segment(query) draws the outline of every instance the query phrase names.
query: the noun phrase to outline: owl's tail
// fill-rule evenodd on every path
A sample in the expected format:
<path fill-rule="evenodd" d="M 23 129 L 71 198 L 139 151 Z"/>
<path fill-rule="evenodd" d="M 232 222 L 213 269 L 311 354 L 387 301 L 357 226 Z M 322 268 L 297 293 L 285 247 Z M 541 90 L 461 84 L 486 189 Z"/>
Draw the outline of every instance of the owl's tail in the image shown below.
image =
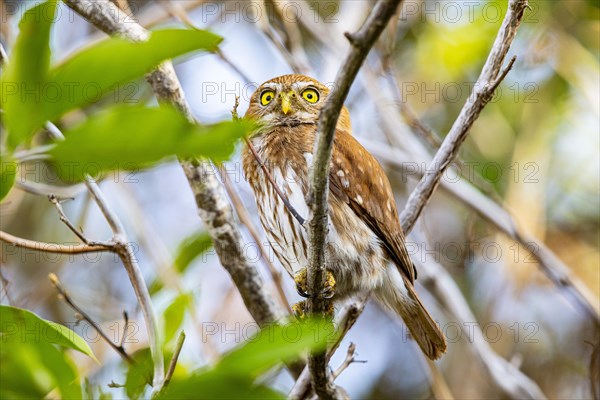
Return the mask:
<path fill-rule="evenodd" d="M 375 292 L 376 297 L 384 304 L 400 315 L 404 322 L 408 328 L 411 335 L 428 358 L 434 360 L 440 358 L 446 350 L 446 341 L 442 332 L 436 323 L 421 302 L 414 289 L 413 285 L 398 273 L 386 282 L 382 288 Z M 399 272 L 394 268 L 389 268 L 395 272 Z"/>

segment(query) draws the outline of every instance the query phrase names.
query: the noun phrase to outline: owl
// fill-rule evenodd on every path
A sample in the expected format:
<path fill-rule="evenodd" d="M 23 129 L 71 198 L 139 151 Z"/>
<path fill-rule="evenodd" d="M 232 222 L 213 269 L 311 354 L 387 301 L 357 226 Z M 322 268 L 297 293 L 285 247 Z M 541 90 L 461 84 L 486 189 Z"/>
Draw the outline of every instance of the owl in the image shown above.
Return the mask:
<path fill-rule="evenodd" d="M 329 176 L 328 232 L 326 246 L 328 277 L 325 294 L 336 301 L 361 293 L 372 293 L 376 300 L 399 315 L 422 350 L 431 359 L 437 359 L 445 352 L 446 343 L 442 333 L 419 299 L 413 286 L 417 273 L 407 251 L 391 186 L 380 164 L 353 136 L 348 110 L 344 106 L 337 123 Z M 306 76 L 293 74 L 277 77 L 262 84 L 252 95 L 246 116 L 259 122 L 260 128 L 249 137 L 249 141 L 275 183 L 291 205 L 301 216 L 308 217 L 309 172 L 320 110 L 327 100 L 329 89 L 318 81 Z M 245 145 L 242 156 L 244 174 L 254 193 L 260 220 L 275 254 L 288 273 L 294 277 L 300 294 L 308 297 L 306 285 L 306 268 L 308 264 L 308 241 L 306 228 L 292 214 L 259 164 L 251 149 Z"/>

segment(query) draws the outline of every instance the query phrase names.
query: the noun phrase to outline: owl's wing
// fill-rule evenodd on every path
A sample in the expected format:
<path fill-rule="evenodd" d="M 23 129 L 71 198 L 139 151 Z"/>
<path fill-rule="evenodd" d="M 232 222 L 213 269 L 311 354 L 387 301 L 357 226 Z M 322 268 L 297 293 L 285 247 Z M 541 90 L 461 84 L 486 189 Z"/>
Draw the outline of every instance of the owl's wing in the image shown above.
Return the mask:
<path fill-rule="evenodd" d="M 330 172 L 330 188 L 331 194 L 348 204 L 358 217 L 375 232 L 392 259 L 402 273 L 412 283 L 416 277 L 416 271 L 404 243 L 404 235 L 402 231 L 392 190 L 388 179 L 378 161 L 350 134 L 344 130 L 337 129 L 332 156 L 332 166 Z"/>

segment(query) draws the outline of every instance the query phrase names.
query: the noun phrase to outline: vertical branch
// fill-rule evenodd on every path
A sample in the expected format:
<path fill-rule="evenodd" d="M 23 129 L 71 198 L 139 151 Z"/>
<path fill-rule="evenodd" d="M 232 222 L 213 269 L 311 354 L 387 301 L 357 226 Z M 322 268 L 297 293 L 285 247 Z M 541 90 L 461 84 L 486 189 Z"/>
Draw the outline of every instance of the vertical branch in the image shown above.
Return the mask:
<path fill-rule="evenodd" d="M 328 306 L 328 301 L 319 295 L 323 290 L 326 268 L 325 244 L 328 228 L 328 184 L 329 166 L 335 134 L 335 129 L 344 101 L 359 70 L 371 48 L 395 12 L 401 0 L 380 0 L 363 25 L 355 34 L 345 34 L 351 44 L 351 49 L 337 74 L 333 89 L 320 113 L 317 130 L 317 139 L 314 152 L 314 161 L 310 175 L 309 205 L 310 209 L 308 236 L 310 244 L 309 249 L 308 285 L 314 297 L 308 300 L 309 311 L 316 315 L 323 315 Z M 327 357 L 323 352 L 309 356 L 309 363 L 314 389 L 320 398 L 335 398 L 337 395 L 335 387 L 329 377 L 327 367 Z"/>

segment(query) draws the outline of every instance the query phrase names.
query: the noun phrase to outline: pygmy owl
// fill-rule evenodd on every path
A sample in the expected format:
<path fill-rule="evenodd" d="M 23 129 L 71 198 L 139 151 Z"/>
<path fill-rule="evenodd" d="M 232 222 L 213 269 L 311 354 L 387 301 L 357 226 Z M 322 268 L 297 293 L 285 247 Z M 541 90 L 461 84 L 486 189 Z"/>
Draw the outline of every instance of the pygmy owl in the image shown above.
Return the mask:
<path fill-rule="evenodd" d="M 327 239 L 327 267 L 331 276 L 327 288 L 336 301 L 361 292 L 372 292 L 377 300 L 401 316 L 423 352 L 431 359 L 439 358 L 445 351 L 446 343 L 442 333 L 419 299 L 413 286 L 416 270 L 408 254 L 391 186 L 380 164 L 352 135 L 348 110 L 344 107 L 337 123 L 329 176 L 329 227 Z M 263 83 L 252 96 L 246 116 L 258 120 L 262 127 L 250 136 L 250 141 L 278 187 L 296 211 L 304 217 L 308 216 L 309 169 L 311 165 L 319 113 L 329 94 L 329 88 L 314 79 L 301 75 L 284 75 Z M 246 145 L 242 157 L 245 176 L 254 191 L 260 219 L 276 256 L 285 268 L 295 279 L 300 293 L 307 295 L 303 282 L 308 264 L 308 246 L 307 231 L 288 209 L 261 168 L 251 151 Z"/>

